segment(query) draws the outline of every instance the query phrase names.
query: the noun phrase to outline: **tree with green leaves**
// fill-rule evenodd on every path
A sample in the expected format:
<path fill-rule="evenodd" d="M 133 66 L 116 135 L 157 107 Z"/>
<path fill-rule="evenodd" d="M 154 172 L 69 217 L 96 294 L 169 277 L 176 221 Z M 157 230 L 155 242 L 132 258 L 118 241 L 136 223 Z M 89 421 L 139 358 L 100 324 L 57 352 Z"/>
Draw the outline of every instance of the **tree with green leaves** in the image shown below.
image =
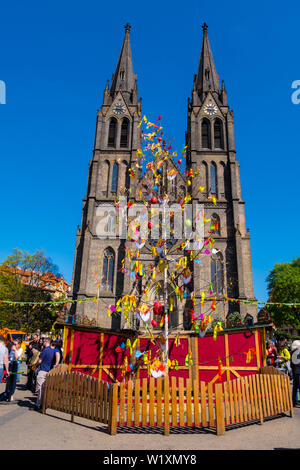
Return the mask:
<path fill-rule="evenodd" d="M 299 306 L 295 306 L 292 304 L 300 303 L 300 256 L 289 263 L 276 264 L 270 272 L 266 280 L 268 284 L 269 302 L 277 302 L 279 305 L 268 305 L 268 309 L 276 327 L 293 326 L 296 330 L 300 329 L 300 311 Z M 291 304 L 290 306 L 282 305 L 281 304 Z"/>
<path fill-rule="evenodd" d="M 45 287 L 42 280 L 46 273 L 51 273 L 58 277 L 61 277 L 57 266 L 39 250 L 32 254 L 25 251 L 14 249 L 12 255 L 8 256 L 0 266 L 0 301 L 2 301 L 0 308 L 0 328 L 10 328 L 23 330 L 27 332 L 35 331 L 38 329 L 42 331 L 50 331 L 51 327 L 57 316 L 61 305 L 55 305 L 51 304 L 53 300 L 50 292 Z M 65 298 L 61 297 L 54 300 L 59 301 Z M 31 304 L 24 304 L 29 301 Z M 7 303 L 9 301 L 16 303 Z"/>

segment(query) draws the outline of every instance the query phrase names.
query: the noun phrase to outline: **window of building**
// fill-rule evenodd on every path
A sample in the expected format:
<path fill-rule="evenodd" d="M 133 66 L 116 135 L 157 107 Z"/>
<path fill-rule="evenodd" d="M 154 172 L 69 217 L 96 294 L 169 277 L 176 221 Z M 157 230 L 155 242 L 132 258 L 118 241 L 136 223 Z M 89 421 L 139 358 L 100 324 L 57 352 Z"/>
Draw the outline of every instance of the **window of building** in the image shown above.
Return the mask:
<path fill-rule="evenodd" d="M 125 79 L 125 72 L 124 68 L 121 68 L 120 73 L 120 79 L 123 80 Z"/>
<path fill-rule="evenodd" d="M 104 290 L 113 291 L 113 287 L 114 269 L 115 260 L 114 253 L 112 249 L 109 248 L 105 250 L 103 260 L 103 268 L 102 275 L 101 288 Z"/>
<path fill-rule="evenodd" d="M 117 162 L 115 162 L 113 166 L 112 177 L 111 188 L 111 192 L 115 192 L 117 191 L 118 179 L 118 175 L 119 167 Z"/>
<path fill-rule="evenodd" d="M 218 215 L 217 214 L 213 214 L 211 217 L 211 223 L 210 230 L 211 234 L 216 234 L 220 235 L 220 219 Z"/>
<path fill-rule="evenodd" d="M 212 255 L 211 262 L 211 283 L 213 292 L 217 294 L 222 294 L 223 292 L 224 277 L 223 273 L 223 269 L 222 254 L 220 253 L 215 254 L 217 255 Z"/>
<path fill-rule="evenodd" d="M 207 119 L 203 119 L 201 126 L 202 144 L 202 148 L 209 149 L 211 148 L 211 140 L 210 125 L 210 121 Z"/>
<path fill-rule="evenodd" d="M 223 141 L 222 122 L 220 119 L 216 119 L 214 123 L 214 148 L 217 149 L 223 149 L 224 147 Z"/>
<path fill-rule="evenodd" d="M 216 195 L 217 191 L 217 172 L 216 165 L 213 161 L 210 165 L 210 180 L 211 194 L 212 194 Z"/>
<path fill-rule="evenodd" d="M 127 148 L 129 143 L 129 120 L 126 118 L 124 118 L 122 122 L 121 131 L 120 143 L 120 147 L 125 148 Z"/>
<path fill-rule="evenodd" d="M 117 121 L 115 118 L 111 118 L 109 126 L 108 141 L 108 147 L 116 147 L 116 141 L 117 125 Z"/>

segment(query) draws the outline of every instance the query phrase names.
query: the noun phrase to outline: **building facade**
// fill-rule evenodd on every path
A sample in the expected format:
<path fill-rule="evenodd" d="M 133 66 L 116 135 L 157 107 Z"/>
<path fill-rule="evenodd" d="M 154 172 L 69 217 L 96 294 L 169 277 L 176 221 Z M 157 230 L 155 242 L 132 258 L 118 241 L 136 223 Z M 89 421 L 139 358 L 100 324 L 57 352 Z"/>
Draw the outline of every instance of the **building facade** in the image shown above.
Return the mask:
<path fill-rule="evenodd" d="M 192 96 L 188 101 L 186 143 L 187 147 L 186 169 L 200 172 L 193 180 L 189 190 L 194 208 L 203 203 L 206 215 L 213 222 L 205 228 L 206 234 L 211 230 L 217 253 L 204 257 L 201 264 L 194 262 L 189 266 L 194 276 L 188 288 L 195 293 L 195 312 L 209 313 L 210 302 L 201 302 L 201 292 L 210 290 L 216 298 L 215 316 L 225 319 L 230 312 L 239 310 L 243 317 L 247 313 L 256 316 L 256 305 L 243 304 L 243 300 L 254 301 L 250 245 L 250 237 L 245 225 L 245 204 L 241 194 L 240 172 L 235 149 L 233 114 L 228 105 L 226 88 L 223 81 L 221 86 L 214 62 L 207 34 L 207 25 L 204 23 L 202 45 L 197 73 L 194 77 Z M 134 204 L 142 201 L 144 192 L 151 190 L 151 176 L 139 169 L 136 152 L 142 145 L 141 131 L 138 126 L 143 116 L 141 100 L 138 95 L 137 77 L 134 73 L 130 41 L 130 25 L 125 26 L 125 36 L 117 65 L 110 84 L 106 84 L 101 108 L 97 113 L 97 120 L 93 156 L 89 163 L 87 190 L 83 203 L 81 226 L 77 230 L 72 288 L 72 299 L 79 301 L 89 297 L 98 298 L 97 302 L 77 302 L 72 305 L 72 313 L 95 319 L 98 325 L 108 328 L 118 328 L 131 325 L 122 323 L 117 316 L 107 316 L 107 307 L 126 294 L 135 292 L 138 296 L 143 290 L 143 280 L 138 282 L 122 272 L 122 261 L 131 242 L 117 236 L 106 239 L 97 235 L 97 225 L 104 213 L 108 232 L 111 226 L 109 207 L 125 188 L 130 188 L 130 198 Z M 170 321 L 174 329 L 189 329 L 191 304 L 189 298 L 178 305 L 175 298 Z M 185 176 L 179 173 L 175 183 L 168 182 L 169 202 L 179 202 L 187 192 Z M 147 242 L 141 250 L 141 259 L 145 266 L 153 261 L 151 244 Z M 163 292 L 150 292 L 150 301 L 162 298 Z M 174 259 L 179 256 L 175 246 L 169 250 Z M 169 170 L 173 163 L 169 158 L 163 171 Z M 129 178 L 129 168 L 135 168 L 135 178 Z M 226 297 L 240 299 L 240 303 L 227 302 Z M 193 215 L 194 223 L 196 215 L 195 209 Z"/>

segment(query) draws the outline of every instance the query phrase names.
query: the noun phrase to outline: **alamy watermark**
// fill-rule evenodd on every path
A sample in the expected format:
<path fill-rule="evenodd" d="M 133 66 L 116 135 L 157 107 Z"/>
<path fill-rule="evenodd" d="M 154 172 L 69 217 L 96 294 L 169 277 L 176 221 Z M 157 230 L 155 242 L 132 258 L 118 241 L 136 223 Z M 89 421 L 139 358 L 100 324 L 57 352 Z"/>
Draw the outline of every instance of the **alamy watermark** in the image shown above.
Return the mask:
<path fill-rule="evenodd" d="M 101 239 L 126 239 L 136 242 L 141 249 L 147 241 L 160 239 L 170 241 L 181 240 L 188 243 L 188 249 L 193 250 L 199 250 L 203 247 L 204 241 L 204 230 L 205 216 L 203 204 L 185 204 L 184 212 L 180 204 L 174 203 L 170 204 L 166 201 L 155 204 L 149 204 L 148 209 L 143 203 L 131 205 L 130 201 L 125 197 L 120 197 L 117 208 L 114 204 L 108 203 L 99 205 L 96 209 L 96 224 L 95 229 L 97 237 Z"/>
<path fill-rule="evenodd" d="M 292 93 L 291 98 L 293 104 L 300 104 L 300 80 L 296 80 L 292 82 L 291 88 L 294 89 L 296 90 Z"/>
<path fill-rule="evenodd" d="M 6 104 L 6 85 L 4 81 L 0 80 L 0 104 Z"/>

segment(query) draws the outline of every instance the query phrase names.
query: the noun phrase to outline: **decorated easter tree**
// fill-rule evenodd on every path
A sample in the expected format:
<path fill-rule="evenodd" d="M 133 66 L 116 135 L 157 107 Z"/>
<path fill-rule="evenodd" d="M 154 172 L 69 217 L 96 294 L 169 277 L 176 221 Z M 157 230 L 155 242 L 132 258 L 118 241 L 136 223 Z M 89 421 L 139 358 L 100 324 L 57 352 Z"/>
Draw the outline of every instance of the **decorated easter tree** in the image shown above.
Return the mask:
<path fill-rule="evenodd" d="M 200 171 L 187 171 L 185 177 L 179 169 L 185 159 L 187 147 L 182 148 L 180 158 L 166 142 L 159 117 L 157 124 L 149 122 L 145 116 L 138 126 L 142 126 L 143 145 L 136 153 L 137 160 L 129 170 L 131 181 L 129 188 L 122 188 L 115 200 L 120 234 L 125 220 L 127 228 L 126 235 L 125 257 L 122 261 L 121 271 L 125 277 L 128 292 L 108 308 L 108 315 L 120 317 L 122 328 L 148 332 L 153 343 L 159 342 L 160 347 L 156 358 L 156 373 L 167 371 L 170 364 L 169 357 L 169 333 L 174 330 L 183 329 L 183 325 L 174 325 L 171 319 L 178 301 L 188 319 L 189 327 L 204 335 L 211 321 L 209 312 L 215 308 L 214 298 L 207 315 L 202 314 L 196 315 L 194 310 L 195 302 L 194 281 L 191 268 L 194 262 L 200 261 L 200 255 L 207 255 L 214 251 L 214 241 L 210 235 L 204 240 L 204 224 L 211 222 L 205 215 L 201 207 L 196 214 L 189 203 L 192 199 L 190 190 L 192 179 L 198 175 Z M 137 351 L 137 359 L 147 361 L 147 351 Z M 202 293 L 202 303 L 204 306 L 205 292 Z M 205 188 L 199 187 L 200 193 Z"/>

